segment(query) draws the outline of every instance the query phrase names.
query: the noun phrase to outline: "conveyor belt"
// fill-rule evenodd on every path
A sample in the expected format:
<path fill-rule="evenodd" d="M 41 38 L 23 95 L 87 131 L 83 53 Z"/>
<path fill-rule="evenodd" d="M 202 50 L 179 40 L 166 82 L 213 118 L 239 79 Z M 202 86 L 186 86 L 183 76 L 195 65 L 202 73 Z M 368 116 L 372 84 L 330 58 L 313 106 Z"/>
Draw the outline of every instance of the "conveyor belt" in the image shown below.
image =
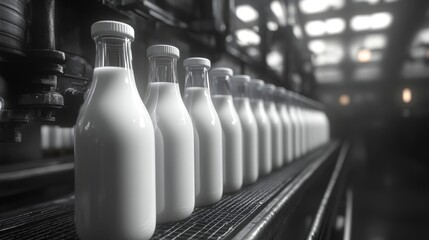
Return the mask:
<path fill-rule="evenodd" d="M 313 222 L 311 229 L 307 238 L 307 240 L 326 239 L 330 238 L 324 234 L 329 234 L 329 229 L 324 229 L 324 227 L 328 227 L 331 225 L 327 223 L 331 219 L 327 216 L 329 207 L 334 208 L 336 204 L 334 203 L 339 199 L 334 197 L 335 193 L 340 193 L 343 191 L 334 191 L 334 188 L 339 187 L 344 181 L 338 181 L 339 176 L 342 172 L 344 163 L 348 152 L 349 144 L 345 144 L 342 148 L 339 155 L 335 168 L 332 175 L 319 207 L 314 221 Z M 336 212 L 335 210 L 331 212 Z"/>
<path fill-rule="evenodd" d="M 155 233 L 152 239 L 227 239 L 232 237 L 257 214 L 263 209 L 265 205 L 290 183 L 298 174 L 308 167 L 314 164 L 320 165 L 320 161 L 324 161 L 339 147 L 337 142 L 323 147 L 308 155 L 306 157 L 270 174 L 269 176 L 259 179 L 257 183 L 247 187 L 236 193 L 224 196 L 218 203 L 210 207 L 195 209 L 194 213 L 188 218 L 182 221 L 171 224 L 158 225 Z M 0 217 L 0 239 L 18 239 L 22 240 L 29 239 L 77 239 L 74 222 L 74 197 L 70 197 L 29 209 L 22 210 Z"/>

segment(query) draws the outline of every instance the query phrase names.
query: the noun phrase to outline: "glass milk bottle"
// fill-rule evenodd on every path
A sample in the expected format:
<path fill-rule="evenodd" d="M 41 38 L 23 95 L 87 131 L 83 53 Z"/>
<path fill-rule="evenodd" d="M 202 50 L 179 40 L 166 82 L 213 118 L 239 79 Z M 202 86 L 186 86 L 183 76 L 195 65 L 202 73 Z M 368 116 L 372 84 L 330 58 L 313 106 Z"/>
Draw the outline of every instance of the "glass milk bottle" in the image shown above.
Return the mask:
<path fill-rule="evenodd" d="M 234 192 L 240 189 L 243 183 L 243 175 L 249 178 L 255 175 L 256 166 L 250 166 L 245 169 L 243 167 L 243 143 L 242 128 L 240 120 L 236 110 L 234 106 L 232 96 L 230 90 L 230 77 L 234 74 L 231 68 L 212 68 L 209 73 L 211 85 L 211 92 L 212 100 L 220 120 L 222 128 L 223 136 L 223 188 L 225 193 Z M 249 171 L 250 172 L 243 173 L 244 170 Z"/>
<path fill-rule="evenodd" d="M 307 152 L 307 119 L 304 117 L 302 108 L 303 108 L 300 95 L 299 95 L 295 93 L 294 95 L 296 110 L 297 117 L 301 124 L 301 155 L 305 155 Z"/>
<path fill-rule="evenodd" d="M 293 136 L 293 128 L 289 114 L 287 110 L 285 102 L 285 98 L 286 90 L 282 87 L 277 87 L 275 93 L 276 106 L 279 114 L 282 121 L 283 133 L 283 147 L 284 151 L 283 152 L 285 163 L 290 163 L 293 159 L 293 146 L 292 142 Z"/>
<path fill-rule="evenodd" d="M 294 155 L 294 159 L 298 159 L 301 155 L 301 123 L 298 118 L 297 116 L 295 103 L 293 97 L 293 92 L 289 91 L 286 91 L 286 93 L 287 105 L 289 114 L 292 124 L 294 127 L 293 132 L 294 134 L 293 139 L 293 143 L 294 149 L 293 151 Z"/>
<path fill-rule="evenodd" d="M 314 135 L 312 131 L 313 127 L 315 123 L 315 119 L 312 118 L 309 112 L 310 111 L 308 107 L 308 102 L 307 98 L 302 96 L 301 99 L 301 110 L 302 116 L 305 122 L 306 129 L 305 134 L 306 134 L 305 141 L 305 148 L 307 153 L 313 150 L 312 138 Z"/>
<path fill-rule="evenodd" d="M 311 134 L 310 143 L 311 148 L 313 149 L 317 148 L 322 141 L 323 136 L 321 131 L 323 123 L 321 117 L 320 119 L 319 111 L 316 109 L 309 109 L 309 113 L 312 120 Z"/>
<path fill-rule="evenodd" d="M 184 101 L 192 120 L 194 128 L 195 147 L 195 202 L 196 206 L 205 206 L 213 204 L 219 201 L 222 196 L 223 191 L 222 136 L 222 129 L 220 121 L 212 102 L 209 87 L 208 70 L 211 64 L 209 60 L 205 58 L 196 58 L 191 58 L 185 59 L 183 64 L 186 69 L 185 90 Z"/>
<path fill-rule="evenodd" d="M 314 142 L 313 144 L 314 136 L 315 136 L 314 129 L 317 124 L 317 119 L 313 118 L 311 111 L 311 110 L 308 105 L 308 101 L 307 99 L 303 99 L 305 100 L 304 104 L 303 113 L 305 120 L 306 118 L 307 124 L 307 133 L 306 131 L 307 137 L 306 136 L 307 143 L 306 141 L 307 147 L 307 151 L 309 152 L 313 150 L 314 148 Z"/>
<path fill-rule="evenodd" d="M 103 21 L 92 24 L 91 32 L 96 44 L 96 55 L 94 75 L 90 92 L 78 117 L 75 129 L 75 203 L 76 228 L 80 239 L 149 239 L 154 232 L 156 219 L 155 204 L 155 143 L 153 126 L 148 113 L 137 91 L 133 74 L 131 52 L 131 43 L 134 38 L 134 31 L 132 27 L 123 23 L 111 21 Z"/>
<path fill-rule="evenodd" d="M 270 121 L 272 133 L 271 135 L 272 139 L 271 143 L 272 149 L 272 153 L 273 169 L 280 168 L 284 164 L 283 155 L 283 132 L 282 123 L 279 115 L 276 108 L 274 100 L 274 92 L 276 88 L 273 84 L 265 84 L 263 87 L 263 92 L 266 112 Z"/>
<path fill-rule="evenodd" d="M 258 158 L 259 166 L 259 175 L 262 176 L 267 174 L 271 172 L 272 168 L 272 141 L 271 124 L 267 114 L 264 107 L 263 97 L 263 93 L 262 89 L 264 85 L 264 80 L 252 79 L 249 85 L 249 96 L 253 112 L 255 116 L 256 121 L 258 130 L 259 148 L 258 152 L 259 152 Z"/>
<path fill-rule="evenodd" d="M 254 182 L 257 180 L 259 171 L 258 156 L 258 130 L 256 121 L 255 117 L 251 108 L 250 101 L 248 97 L 248 85 L 250 81 L 250 77 L 246 75 L 235 75 L 231 77 L 231 90 L 233 97 L 234 101 L 234 105 L 236 109 L 239 116 L 242 127 L 243 135 L 243 148 L 244 178 L 243 184 L 249 184 Z M 247 173 L 253 173 L 248 175 Z"/>
<path fill-rule="evenodd" d="M 194 137 L 192 121 L 181 98 L 177 76 L 177 61 L 179 57 L 179 49 L 173 46 L 167 45 L 154 45 L 147 48 L 147 53 L 150 63 L 149 83 L 145 101 L 153 122 L 155 130 L 156 150 L 156 195 L 157 223 L 163 223 L 181 220 L 191 215 L 195 205 L 194 176 Z"/>

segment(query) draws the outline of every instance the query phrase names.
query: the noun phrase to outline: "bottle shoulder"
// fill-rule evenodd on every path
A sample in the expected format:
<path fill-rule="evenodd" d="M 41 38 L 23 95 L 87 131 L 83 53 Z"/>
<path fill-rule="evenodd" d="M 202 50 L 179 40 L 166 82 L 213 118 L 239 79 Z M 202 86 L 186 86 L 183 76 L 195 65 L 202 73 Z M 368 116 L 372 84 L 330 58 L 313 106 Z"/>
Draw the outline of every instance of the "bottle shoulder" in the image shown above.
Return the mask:
<path fill-rule="evenodd" d="M 126 130 L 130 129 L 151 128 L 153 132 L 153 126 L 148 112 L 143 103 L 138 101 L 118 101 L 121 107 L 116 107 L 109 101 L 99 102 L 93 101 L 89 101 L 85 107 L 79 114 L 76 125 L 78 129 L 80 127 L 84 128 L 88 126 L 110 129 L 114 128 Z"/>

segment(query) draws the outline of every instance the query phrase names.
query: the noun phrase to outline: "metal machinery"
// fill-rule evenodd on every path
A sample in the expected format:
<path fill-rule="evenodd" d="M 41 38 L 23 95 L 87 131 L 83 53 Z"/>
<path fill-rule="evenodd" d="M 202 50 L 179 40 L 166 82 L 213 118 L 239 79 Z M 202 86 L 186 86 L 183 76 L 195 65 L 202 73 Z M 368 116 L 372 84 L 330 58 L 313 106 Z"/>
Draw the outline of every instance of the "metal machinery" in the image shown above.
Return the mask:
<path fill-rule="evenodd" d="M 210 58 L 215 66 L 229 66 L 237 73 L 246 73 L 286 87 L 311 98 L 314 88 L 314 76 L 308 53 L 293 33 L 294 24 L 298 22 L 297 18 L 280 26 L 281 31 L 269 32 L 263 20 L 257 29 L 262 39 L 257 47 L 243 47 L 237 42 L 236 29 L 252 27 L 233 15 L 235 5 L 245 0 L 224 0 L 214 1 L 182 0 L 178 1 L 122 0 L 59 1 L 51 0 L 1 0 L 0 8 L 0 239 L 76 239 L 73 218 L 73 157 L 70 153 L 58 152 L 47 158 L 40 155 L 40 124 L 47 124 L 71 127 L 74 123 L 83 99 L 83 95 L 90 85 L 94 55 L 89 26 L 96 20 L 109 19 L 124 21 L 132 25 L 136 31 L 136 40 L 133 45 L 134 67 L 138 90 L 143 93 L 147 83 L 147 60 L 144 51 L 149 44 L 164 43 L 175 45 L 181 49 L 182 59 L 196 55 Z M 346 182 L 342 180 L 346 173 L 348 144 L 334 141 L 286 167 L 235 194 L 227 195 L 217 204 L 208 208 L 197 209 L 189 219 L 178 223 L 158 226 L 154 239 L 187 238 L 207 239 L 283 239 L 287 236 L 293 239 L 332 239 L 341 238 L 347 225 L 336 223 L 346 216 Z M 268 66 L 266 60 L 267 55 L 274 46 L 284 57 L 278 69 Z M 271 18 L 266 2 L 253 0 L 265 13 L 261 18 Z M 305 97 L 304 103 L 317 109 L 322 106 Z M 282 1 L 284 9 L 291 9 L 296 1 Z M 184 75 L 183 69 L 179 68 L 179 81 L 183 87 Z"/>

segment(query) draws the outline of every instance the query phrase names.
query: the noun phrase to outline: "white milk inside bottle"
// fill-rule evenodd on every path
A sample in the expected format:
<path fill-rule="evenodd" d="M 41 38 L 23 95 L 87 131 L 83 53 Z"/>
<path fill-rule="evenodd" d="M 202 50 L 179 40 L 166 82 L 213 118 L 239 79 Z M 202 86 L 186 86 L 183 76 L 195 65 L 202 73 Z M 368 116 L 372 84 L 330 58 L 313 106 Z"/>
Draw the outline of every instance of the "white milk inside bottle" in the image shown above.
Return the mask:
<path fill-rule="evenodd" d="M 212 102 L 209 87 L 208 70 L 211 64 L 209 60 L 205 58 L 194 58 L 185 59 L 183 64 L 186 69 L 186 72 L 184 101 L 192 120 L 194 128 L 195 144 L 195 202 L 196 206 L 205 206 L 213 204 L 219 201 L 223 193 L 223 185 L 222 130 L 220 121 Z"/>
<path fill-rule="evenodd" d="M 155 130 L 156 148 L 156 197 L 157 223 L 163 223 L 181 220 L 191 215 L 195 204 L 194 177 L 194 138 L 192 121 L 181 98 L 177 76 L 177 61 L 179 57 L 179 49 L 169 45 L 153 45 L 147 49 L 147 53 L 150 63 L 149 83 L 148 90 L 145 97 L 145 102 L 152 119 Z"/>
<path fill-rule="evenodd" d="M 330 124 L 329 119 L 327 115 L 324 111 L 320 111 L 321 116 L 322 120 L 322 128 L 321 126 L 322 132 L 322 137 L 321 144 L 325 144 L 329 142 L 330 138 Z"/>
<path fill-rule="evenodd" d="M 298 118 L 301 123 L 301 155 L 305 155 L 308 151 L 307 140 L 307 128 L 308 122 L 303 113 L 303 109 L 301 97 L 298 94 L 294 94 L 296 110 L 297 116 Z"/>
<path fill-rule="evenodd" d="M 294 159 L 298 159 L 301 155 L 301 123 L 297 117 L 295 106 L 294 107 L 293 93 L 289 91 L 286 91 L 287 106 L 289 115 L 293 126 L 294 127 L 293 132 L 293 141 L 294 151 L 293 149 L 294 155 Z"/>
<path fill-rule="evenodd" d="M 239 116 L 242 128 L 243 134 L 243 158 L 244 172 L 243 184 L 248 184 L 252 183 L 256 181 L 259 175 L 258 152 L 258 130 L 256 121 L 255 117 L 251 108 L 250 101 L 248 97 L 248 85 L 250 81 L 250 77 L 246 75 L 235 75 L 231 77 L 230 85 L 233 97 L 234 105 Z"/>
<path fill-rule="evenodd" d="M 138 94 L 134 81 L 131 59 L 131 43 L 134 37 L 134 31 L 132 27 L 123 23 L 111 21 L 102 21 L 93 24 L 91 29 L 92 35 L 96 43 L 96 57 L 93 81 L 90 92 L 79 115 L 75 128 L 75 211 L 77 232 L 80 239 L 149 239 L 154 232 L 156 220 L 155 183 L 155 143 L 153 126 L 148 113 Z"/>
<path fill-rule="evenodd" d="M 222 127 L 223 143 L 222 147 L 223 151 L 223 188 L 226 193 L 238 191 L 241 187 L 243 183 L 243 171 L 247 170 L 251 172 L 245 173 L 247 177 L 255 176 L 256 166 L 251 166 L 247 169 L 243 169 L 243 151 L 242 126 L 238 115 L 233 103 L 233 99 L 230 90 L 230 77 L 234 74 L 231 68 L 214 68 L 209 71 L 210 79 L 212 100 L 219 117 Z"/>
<path fill-rule="evenodd" d="M 267 174 L 271 172 L 272 168 L 272 139 L 271 124 L 267 114 L 265 110 L 263 99 L 263 93 L 262 89 L 264 85 L 264 81 L 257 79 L 252 79 L 249 85 L 249 96 L 251 103 L 252 109 L 255 116 L 256 121 L 258 130 L 259 148 L 258 162 L 259 164 L 259 175 L 262 176 Z"/>
<path fill-rule="evenodd" d="M 283 124 L 283 145 L 284 151 L 283 151 L 285 163 L 290 163 L 293 159 L 293 128 L 289 114 L 286 107 L 285 101 L 285 97 L 286 91 L 285 89 L 281 87 L 277 87 L 275 92 L 276 98 L 276 106 Z"/>
<path fill-rule="evenodd" d="M 301 113 L 305 123 L 305 146 L 304 148 L 306 153 L 310 152 L 311 151 L 315 148 L 314 140 L 319 137 L 315 132 L 315 128 L 316 128 L 318 124 L 318 120 L 317 117 L 315 118 L 310 109 L 311 103 L 310 105 L 311 100 L 303 96 L 302 95 L 300 100 L 301 104 Z"/>
<path fill-rule="evenodd" d="M 317 138 L 320 137 L 317 133 L 317 129 L 319 124 L 319 121 L 317 117 L 315 116 L 314 111 L 313 109 L 309 108 L 305 110 L 307 111 L 306 112 L 307 118 L 310 119 L 309 131 L 307 132 L 308 136 L 308 146 L 310 150 L 314 150 L 317 146 Z"/>
<path fill-rule="evenodd" d="M 282 123 L 273 100 L 274 96 L 274 92 L 276 87 L 272 84 L 265 84 L 263 88 L 265 107 L 271 125 L 272 149 L 272 153 L 273 169 L 280 168 L 284 164 L 283 157 L 283 132 Z"/>
<path fill-rule="evenodd" d="M 303 115 L 302 111 L 302 107 L 301 98 L 299 94 L 295 93 L 296 94 L 293 94 L 295 102 L 295 106 L 296 112 L 297 117 L 300 122 L 301 126 L 301 154 L 302 156 L 306 154 L 307 152 L 306 139 L 307 141 L 307 122 Z"/>

